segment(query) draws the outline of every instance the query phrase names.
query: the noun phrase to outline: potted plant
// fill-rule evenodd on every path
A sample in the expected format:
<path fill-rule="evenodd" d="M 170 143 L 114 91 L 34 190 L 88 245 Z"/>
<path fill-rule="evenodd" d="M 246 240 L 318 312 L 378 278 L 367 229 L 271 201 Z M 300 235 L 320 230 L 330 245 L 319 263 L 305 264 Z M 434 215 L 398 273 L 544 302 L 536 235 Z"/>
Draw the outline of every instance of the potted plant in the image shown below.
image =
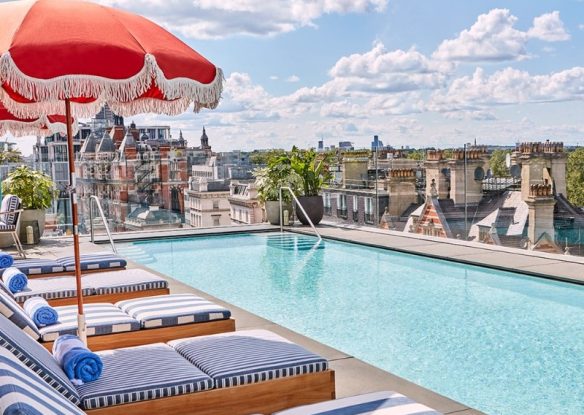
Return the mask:
<path fill-rule="evenodd" d="M 328 167 L 328 161 L 326 155 L 318 155 L 313 149 L 307 150 L 303 150 L 293 147 L 290 156 L 290 164 L 293 171 L 300 177 L 302 185 L 302 196 L 299 197 L 299 201 L 314 225 L 318 224 L 322 219 L 324 212 L 324 206 L 322 196 L 318 195 L 322 188 L 332 177 Z M 296 214 L 301 223 L 306 225 L 309 224 L 301 209 L 297 207 Z"/>
<path fill-rule="evenodd" d="M 268 222 L 273 225 L 280 225 L 280 215 L 279 192 L 281 187 L 290 187 L 296 194 L 300 183 L 300 179 L 291 168 L 289 159 L 285 156 L 272 157 L 268 162 L 267 167 L 259 168 L 255 169 L 253 173 L 258 191 L 258 198 L 264 205 Z M 292 197 L 288 191 L 282 191 L 282 211 L 292 212 Z"/>
<path fill-rule="evenodd" d="M 20 166 L 11 172 L 2 183 L 2 190 L 3 194 L 12 194 L 18 196 L 21 200 L 22 207 L 24 210 L 21 217 L 21 223 L 33 221 L 37 221 L 39 228 L 39 236 L 42 236 L 45 224 L 45 210 L 51 206 L 52 201 L 56 194 L 55 185 L 49 176 L 40 171 L 34 170 L 27 166 Z M 23 240 L 27 240 L 25 234 Z"/>

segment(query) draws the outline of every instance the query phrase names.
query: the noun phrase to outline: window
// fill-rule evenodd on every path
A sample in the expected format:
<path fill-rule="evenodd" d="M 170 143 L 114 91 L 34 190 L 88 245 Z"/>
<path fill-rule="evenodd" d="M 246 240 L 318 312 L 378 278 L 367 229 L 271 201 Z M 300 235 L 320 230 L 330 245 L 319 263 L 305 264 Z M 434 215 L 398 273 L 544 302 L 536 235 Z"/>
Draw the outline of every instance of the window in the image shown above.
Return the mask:
<path fill-rule="evenodd" d="M 337 215 L 338 217 L 346 219 L 347 217 L 347 204 L 346 195 L 344 194 L 339 194 L 338 196 L 338 200 Z"/>
<path fill-rule="evenodd" d="M 358 212 L 358 196 L 353 196 L 353 212 Z"/>
<path fill-rule="evenodd" d="M 219 200 L 213 200 L 213 208 L 214 210 L 218 210 L 219 208 Z"/>
<path fill-rule="evenodd" d="M 214 216 L 213 219 L 213 226 L 219 226 L 220 224 L 220 217 L 218 216 Z"/>
<path fill-rule="evenodd" d="M 369 224 L 373 224 L 375 220 L 374 207 L 373 202 L 373 198 L 369 197 L 365 198 L 365 222 Z"/>
<path fill-rule="evenodd" d="M 324 207 L 326 207 L 330 208 L 331 206 L 331 195 L 332 194 L 324 192 L 326 193 L 323 193 L 323 199 Z"/>

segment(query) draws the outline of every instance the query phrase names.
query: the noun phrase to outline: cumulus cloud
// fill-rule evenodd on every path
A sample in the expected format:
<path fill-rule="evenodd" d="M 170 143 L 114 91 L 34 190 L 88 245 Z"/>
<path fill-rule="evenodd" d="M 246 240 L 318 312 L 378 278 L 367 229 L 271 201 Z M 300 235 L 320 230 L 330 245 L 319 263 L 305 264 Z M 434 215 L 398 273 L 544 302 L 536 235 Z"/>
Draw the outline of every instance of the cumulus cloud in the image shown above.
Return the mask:
<path fill-rule="evenodd" d="M 466 76 L 455 79 L 446 90 L 436 92 L 433 96 L 429 106 L 432 111 L 476 110 L 484 106 L 504 105 L 539 102 L 554 102 L 584 100 L 584 67 L 575 67 L 566 70 L 544 75 L 531 75 L 527 72 L 509 67 L 487 76 L 482 68 L 477 68 L 472 76 Z"/>
<path fill-rule="evenodd" d="M 461 31 L 457 38 L 444 40 L 433 54 L 433 58 L 449 61 L 465 61 L 469 62 L 486 61 L 497 61 L 520 60 L 528 57 L 526 46 L 529 39 L 537 39 L 549 42 L 564 41 L 570 38 L 557 11 L 541 15 L 533 20 L 533 26 L 527 31 L 520 31 L 514 27 L 518 19 L 507 9 L 494 9 L 485 14 L 481 14 L 470 28 Z"/>
<path fill-rule="evenodd" d="M 527 36 L 531 38 L 536 38 L 545 41 L 550 42 L 565 41 L 570 39 L 570 36 L 567 32 L 561 19 L 558 11 L 553 11 L 555 12 L 545 14 L 538 17 L 534 18 L 532 28 L 527 31 Z"/>
<path fill-rule="evenodd" d="M 296 83 L 300 81 L 300 78 L 296 75 L 292 75 L 287 78 L 286 77 L 286 82 L 291 83 Z"/>
<path fill-rule="evenodd" d="M 100 3 L 119 7 L 142 14 L 156 21 L 160 24 L 189 38 L 200 39 L 222 38 L 235 35 L 252 35 L 259 36 L 274 35 L 292 31 L 304 26 L 314 26 L 317 19 L 326 14 L 334 14 L 380 12 L 386 8 L 387 0 L 284 0 L 276 1 L 248 0 L 193 0 L 189 1 L 179 0 L 98 0 Z"/>

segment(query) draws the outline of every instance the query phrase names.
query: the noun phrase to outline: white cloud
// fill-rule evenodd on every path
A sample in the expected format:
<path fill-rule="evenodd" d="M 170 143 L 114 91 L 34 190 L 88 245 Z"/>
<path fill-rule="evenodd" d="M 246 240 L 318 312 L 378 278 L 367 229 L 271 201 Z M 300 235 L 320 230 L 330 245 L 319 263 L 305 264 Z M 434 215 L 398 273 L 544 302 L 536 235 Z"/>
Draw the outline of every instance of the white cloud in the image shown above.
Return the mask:
<path fill-rule="evenodd" d="M 569 35 L 566 31 L 557 11 L 541 15 L 533 20 L 533 27 L 525 32 L 519 30 L 514 27 L 518 19 L 507 9 L 494 9 L 485 14 L 481 14 L 470 28 L 461 31 L 457 38 L 444 40 L 433 54 L 434 58 L 443 60 L 475 62 L 480 61 L 496 61 L 519 60 L 529 57 L 525 46 L 529 39 L 538 39 L 549 42 L 562 41 L 569 39 Z"/>
<path fill-rule="evenodd" d="M 439 91 L 434 94 L 428 108 L 434 111 L 476 110 L 486 106 L 532 103 L 569 101 L 584 100 L 584 67 L 576 67 L 562 71 L 545 75 L 531 75 L 527 72 L 509 67 L 487 76 L 482 68 L 477 68 L 472 76 L 466 76 L 453 80 L 448 89 Z"/>
<path fill-rule="evenodd" d="M 528 30 L 527 35 L 531 38 L 536 38 L 548 42 L 565 41 L 570 39 L 570 36 L 565 29 L 558 10 L 550 13 L 544 14 L 538 17 L 534 18 L 532 28 Z"/>
<path fill-rule="evenodd" d="M 336 14 L 374 12 L 384 11 L 388 0 L 285 0 L 273 1 L 251 0 L 190 0 L 98 0 L 100 3 L 123 8 L 147 16 L 160 24 L 189 38 L 203 39 L 220 38 L 237 35 L 249 35 L 258 36 L 273 35 L 292 31 L 301 27 L 314 26 L 317 19 L 326 14 Z"/>
<path fill-rule="evenodd" d="M 429 73 L 440 72 L 445 73 L 450 72 L 454 67 L 450 64 L 431 60 L 413 48 L 407 51 L 399 50 L 387 51 L 382 42 L 376 42 L 371 50 L 362 54 L 353 54 L 342 58 L 338 60 L 329 73 L 333 77 L 349 77 L 374 78 L 389 73 Z"/>
<path fill-rule="evenodd" d="M 286 77 L 286 82 L 291 83 L 296 83 L 300 81 L 300 78 L 296 75 L 292 75 L 287 78 Z"/>
<path fill-rule="evenodd" d="M 578 27 L 580 30 L 584 30 L 584 24 L 579 24 Z"/>
<path fill-rule="evenodd" d="M 269 79 L 274 81 L 279 79 L 279 77 L 275 75 L 273 75 L 269 77 Z"/>

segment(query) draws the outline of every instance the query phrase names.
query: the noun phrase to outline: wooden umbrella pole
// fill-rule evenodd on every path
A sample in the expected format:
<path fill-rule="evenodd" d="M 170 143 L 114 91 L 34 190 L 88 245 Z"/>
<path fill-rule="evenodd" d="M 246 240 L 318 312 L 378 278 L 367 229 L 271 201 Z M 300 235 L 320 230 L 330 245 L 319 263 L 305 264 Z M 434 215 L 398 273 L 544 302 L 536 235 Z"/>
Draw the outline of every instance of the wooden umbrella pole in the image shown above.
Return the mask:
<path fill-rule="evenodd" d="M 65 99 L 66 113 L 67 138 L 68 152 L 69 174 L 69 191 L 71 203 L 71 210 L 73 230 L 74 253 L 75 263 L 75 272 L 78 306 L 78 334 L 81 340 L 87 345 L 87 337 L 83 303 L 83 296 L 81 276 L 79 237 L 77 210 L 76 179 L 75 168 L 75 159 L 72 125 L 71 104 L 69 99 Z"/>

